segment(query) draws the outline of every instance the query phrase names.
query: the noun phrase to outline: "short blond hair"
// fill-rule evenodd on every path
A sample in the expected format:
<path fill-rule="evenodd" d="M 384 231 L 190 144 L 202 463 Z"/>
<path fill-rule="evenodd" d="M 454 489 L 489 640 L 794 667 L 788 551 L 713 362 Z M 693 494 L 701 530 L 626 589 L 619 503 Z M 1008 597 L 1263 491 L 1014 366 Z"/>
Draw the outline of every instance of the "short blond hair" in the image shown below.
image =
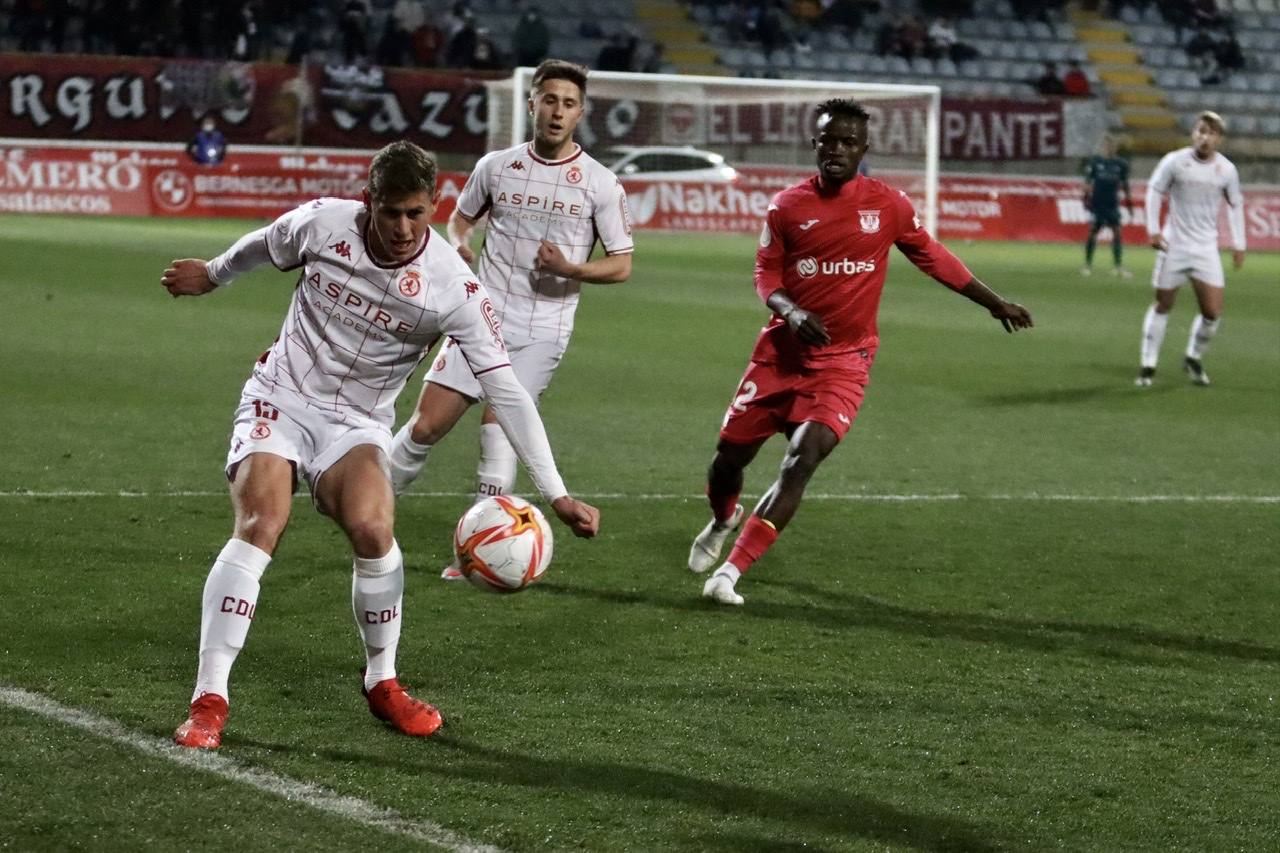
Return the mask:
<path fill-rule="evenodd" d="M 1209 125 L 1211 129 L 1221 135 L 1225 133 L 1226 129 L 1225 123 L 1223 119 L 1220 115 L 1213 111 L 1205 110 L 1198 114 L 1196 118 L 1197 123 L 1202 121 Z"/>

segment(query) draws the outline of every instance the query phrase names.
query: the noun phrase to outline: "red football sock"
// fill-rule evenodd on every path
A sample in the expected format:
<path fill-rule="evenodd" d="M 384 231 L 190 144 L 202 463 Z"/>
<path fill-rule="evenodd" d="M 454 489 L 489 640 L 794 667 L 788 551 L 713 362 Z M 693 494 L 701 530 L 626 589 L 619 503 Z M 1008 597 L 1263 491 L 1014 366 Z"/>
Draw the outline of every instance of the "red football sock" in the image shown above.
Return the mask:
<path fill-rule="evenodd" d="M 713 512 L 713 516 L 716 523 L 721 524 L 728 520 L 735 511 L 740 493 L 736 492 L 725 495 L 714 494 L 710 485 L 708 485 L 706 493 Z"/>
<path fill-rule="evenodd" d="M 727 562 L 738 568 L 740 572 L 746 573 L 753 563 L 765 554 L 776 540 L 779 534 L 772 524 L 752 513 L 735 543 Z"/>

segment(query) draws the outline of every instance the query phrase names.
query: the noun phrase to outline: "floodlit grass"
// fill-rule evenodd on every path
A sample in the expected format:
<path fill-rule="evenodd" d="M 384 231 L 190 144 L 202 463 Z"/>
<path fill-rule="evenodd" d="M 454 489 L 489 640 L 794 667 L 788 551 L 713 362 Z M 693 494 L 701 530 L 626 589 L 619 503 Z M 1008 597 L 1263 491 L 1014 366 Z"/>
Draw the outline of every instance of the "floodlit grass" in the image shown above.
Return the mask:
<path fill-rule="evenodd" d="M 1133 281 L 1078 277 L 1079 247 L 1008 244 L 952 246 L 987 283 L 1032 309 L 1038 327 L 1009 337 L 984 313 L 894 258 L 881 316 L 882 345 L 864 407 L 849 437 L 819 472 L 794 523 L 739 587 L 748 604 L 732 611 L 705 605 L 683 560 L 708 512 L 700 496 L 717 429 L 765 312 L 751 289 L 751 238 L 640 234 L 634 279 L 622 287 L 587 287 L 574 342 L 542 406 L 563 475 L 576 493 L 601 496 L 602 536 L 586 543 L 557 528 L 556 556 L 545 582 L 520 596 L 494 597 L 436 579 L 476 461 L 475 415 L 434 451 L 428 473 L 399 505 L 398 535 L 409 561 L 400 675 L 446 715 L 445 730 L 425 742 L 395 736 L 370 718 L 356 687 L 362 652 L 349 614 L 350 560 L 342 535 L 303 500 L 264 583 L 254 627 L 232 679 L 232 713 L 222 753 L 244 766 L 299 779 L 508 850 L 1275 849 L 1280 843 L 1275 791 L 1280 711 L 1280 256 L 1256 254 L 1229 280 L 1224 325 L 1205 362 L 1215 385 L 1196 389 L 1178 371 L 1194 301 L 1182 293 L 1153 389 L 1132 387 L 1152 256 L 1130 247 Z M 166 738 L 184 715 L 194 673 L 203 576 L 231 527 L 221 468 L 233 405 L 252 361 L 276 335 L 294 278 L 268 269 L 203 299 L 172 301 L 158 283 L 171 257 L 213 255 L 250 223 L 4 217 L 0 228 L 0 289 L 6 304 L 0 424 L 10 443 L 0 463 L 0 589 L 9 627 L 0 633 L 0 686 L 35 692 L 115 721 L 136 735 Z M 336 849 L 412 843 L 0 703 L 0 845 L 20 849 Z M 747 491 L 758 495 L 774 477 L 782 445 L 774 441 L 749 473 Z"/>

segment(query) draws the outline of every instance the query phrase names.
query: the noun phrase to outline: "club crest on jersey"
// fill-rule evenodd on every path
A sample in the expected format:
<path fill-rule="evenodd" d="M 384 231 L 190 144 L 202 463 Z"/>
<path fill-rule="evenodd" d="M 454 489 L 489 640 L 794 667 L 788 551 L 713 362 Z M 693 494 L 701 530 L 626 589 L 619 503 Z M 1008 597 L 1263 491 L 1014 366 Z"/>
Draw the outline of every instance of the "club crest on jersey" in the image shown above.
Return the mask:
<path fill-rule="evenodd" d="M 860 226 L 863 233 L 877 233 L 880 228 L 880 210 L 859 210 L 860 222 Z"/>
<path fill-rule="evenodd" d="M 420 273 L 416 270 L 408 270 L 398 283 L 398 288 L 403 295 L 410 298 L 415 297 L 420 293 L 421 289 Z"/>
<path fill-rule="evenodd" d="M 573 165 L 567 170 L 566 177 L 567 182 L 574 184 L 581 182 L 583 176 L 581 168 L 577 165 Z"/>

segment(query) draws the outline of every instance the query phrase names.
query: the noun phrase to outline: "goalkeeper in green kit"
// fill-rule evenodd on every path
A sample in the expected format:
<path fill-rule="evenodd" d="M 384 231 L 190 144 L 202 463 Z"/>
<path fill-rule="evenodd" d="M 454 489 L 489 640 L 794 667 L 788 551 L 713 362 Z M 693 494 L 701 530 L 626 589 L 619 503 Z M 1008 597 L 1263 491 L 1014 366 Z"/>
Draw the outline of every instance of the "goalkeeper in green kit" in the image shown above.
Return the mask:
<path fill-rule="evenodd" d="M 1128 181 L 1129 167 L 1127 160 L 1116 156 L 1116 142 L 1108 135 L 1102 141 L 1100 153 L 1091 156 L 1084 161 L 1082 168 L 1085 184 L 1084 202 L 1091 215 L 1091 224 L 1085 247 L 1085 265 L 1081 270 L 1081 276 L 1091 276 L 1093 259 L 1098 234 L 1103 227 L 1111 229 L 1114 264 L 1112 275 L 1130 279 L 1133 274 L 1122 266 L 1122 250 L 1121 219 L 1119 205 L 1121 192 L 1131 219 L 1133 211 Z"/>

